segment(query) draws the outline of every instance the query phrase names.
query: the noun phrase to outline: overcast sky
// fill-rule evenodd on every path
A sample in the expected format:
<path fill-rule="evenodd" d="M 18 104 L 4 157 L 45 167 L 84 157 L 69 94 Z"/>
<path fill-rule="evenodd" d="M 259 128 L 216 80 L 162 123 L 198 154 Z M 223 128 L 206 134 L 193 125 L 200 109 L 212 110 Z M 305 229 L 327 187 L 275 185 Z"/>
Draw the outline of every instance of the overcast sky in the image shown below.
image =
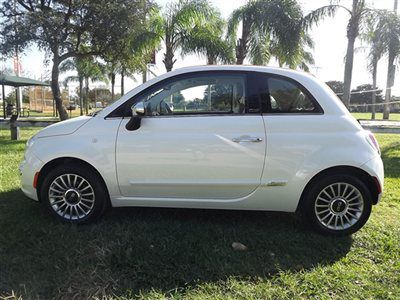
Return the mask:
<path fill-rule="evenodd" d="M 314 27 L 311 31 L 311 35 L 314 41 L 315 45 L 313 52 L 315 61 L 315 65 L 311 67 L 311 72 L 323 81 L 334 80 L 343 80 L 344 66 L 344 58 L 347 46 L 346 31 L 346 26 L 350 15 L 344 10 L 339 10 L 333 18 L 327 18 Z M 45 55 L 35 47 L 31 47 L 21 58 L 24 76 L 40 79 L 42 74 L 48 73 L 49 67 L 44 65 Z M 371 77 L 367 70 L 367 61 L 368 45 L 362 43 L 358 40 L 356 44 L 357 51 L 354 59 L 353 78 L 352 87 L 366 83 L 371 83 Z M 247 0 L 210 0 L 221 12 L 223 17 L 228 18 L 232 11 L 245 3 Z M 206 63 L 206 59 L 195 55 L 182 57 L 178 54 L 176 54 L 177 61 L 174 68 L 193 65 L 202 65 Z M 303 9 L 306 13 L 321 6 L 329 4 L 331 0 L 300 0 Z M 386 81 L 387 60 L 384 58 L 379 62 L 378 77 L 378 84 L 380 88 L 384 88 Z M 394 0 L 367 0 L 371 7 L 382 9 L 393 9 Z M 157 53 L 156 59 L 157 64 L 153 70 L 158 75 L 163 74 L 165 69 L 162 63 L 163 49 Z M 400 95 L 400 75 L 398 72 L 393 89 L 393 95 Z M 141 76 L 136 76 L 138 81 L 126 80 L 126 91 L 139 84 L 141 81 Z M 12 60 L 2 61 L 0 68 L 6 67 L 12 68 Z M 347 7 L 351 7 L 351 0 L 342 0 L 341 3 Z M 162 7 L 170 1 L 166 0 L 156 0 Z M 118 93 L 119 87 L 119 79 L 117 78 L 116 90 Z M 76 85 L 71 85 L 71 92 L 75 89 Z M 270 65 L 277 65 L 272 60 Z"/>

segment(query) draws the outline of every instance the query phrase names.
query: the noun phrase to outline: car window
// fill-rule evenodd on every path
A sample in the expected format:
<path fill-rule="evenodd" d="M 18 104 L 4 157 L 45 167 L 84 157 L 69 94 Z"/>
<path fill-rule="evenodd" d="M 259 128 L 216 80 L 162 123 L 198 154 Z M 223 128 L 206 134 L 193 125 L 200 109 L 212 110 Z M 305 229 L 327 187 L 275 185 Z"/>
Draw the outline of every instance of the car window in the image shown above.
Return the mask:
<path fill-rule="evenodd" d="M 212 75 L 210 76 L 203 76 L 181 79 L 165 85 L 142 96 L 140 100 L 144 102 L 145 110 L 147 116 L 169 115 L 190 114 L 217 113 L 234 113 L 241 114 L 245 112 L 245 77 L 240 75 Z"/>
<path fill-rule="evenodd" d="M 317 109 L 315 105 L 308 95 L 303 92 L 301 88 L 290 81 L 284 79 L 276 78 L 268 78 L 268 84 L 270 99 L 270 104 L 271 112 L 285 113 L 308 112 L 313 112 Z"/>

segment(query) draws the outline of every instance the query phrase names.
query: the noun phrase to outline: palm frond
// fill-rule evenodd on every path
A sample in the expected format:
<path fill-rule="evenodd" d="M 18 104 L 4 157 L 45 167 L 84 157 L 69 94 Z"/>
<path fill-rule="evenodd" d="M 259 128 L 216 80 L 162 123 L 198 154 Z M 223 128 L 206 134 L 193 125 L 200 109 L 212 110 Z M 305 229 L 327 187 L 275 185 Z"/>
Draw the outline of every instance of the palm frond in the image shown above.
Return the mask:
<path fill-rule="evenodd" d="M 328 16 L 328 17 L 332 17 L 341 6 L 339 5 L 327 5 L 316 9 L 305 15 L 302 22 L 304 27 L 308 29 L 313 25 L 317 24 L 324 18 Z"/>
<path fill-rule="evenodd" d="M 237 33 L 239 24 L 243 19 L 244 14 L 247 7 L 243 6 L 233 11 L 228 20 L 227 24 L 227 37 L 228 41 L 230 41 L 234 43 L 236 40 Z"/>

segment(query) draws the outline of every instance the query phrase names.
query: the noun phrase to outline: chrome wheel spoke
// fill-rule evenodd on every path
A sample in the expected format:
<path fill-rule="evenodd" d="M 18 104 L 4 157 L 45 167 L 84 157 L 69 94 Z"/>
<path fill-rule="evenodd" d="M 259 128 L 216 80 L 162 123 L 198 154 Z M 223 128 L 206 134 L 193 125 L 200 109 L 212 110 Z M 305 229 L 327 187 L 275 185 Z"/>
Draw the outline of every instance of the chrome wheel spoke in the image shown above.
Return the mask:
<path fill-rule="evenodd" d="M 59 178 L 62 183 L 64 188 L 67 189 L 68 189 L 68 186 L 65 182 L 63 178 L 63 176 L 60 176 Z"/>
<path fill-rule="evenodd" d="M 361 196 L 359 195 L 356 196 L 352 198 L 347 200 L 349 202 L 351 202 L 359 198 Z"/>
<path fill-rule="evenodd" d="M 341 196 L 345 197 L 346 194 L 349 186 L 348 184 L 345 184 L 345 186 L 344 190 L 341 195 Z"/>
<path fill-rule="evenodd" d="M 332 186 L 331 184 L 330 189 L 334 198 L 335 196 L 336 198 L 336 194 L 334 190 L 333 185 Z"/>
<path fill-rule="evenodd" d="M 75 174 L 63 174 L 53 180 L 49 187 L 48 196 L 51 207 L 58 215 L 68 220 L 78 220 L 87 216 L 93 209 L 95 201 L 95 195 L 94 190 L 90 183 L 86 179 L 79 175 Z"/>
<path fill-rule="evenodd" d="M 56 193 L 61 193 L 59 194 L 63 193 L 63 190 L 59 190 L 54 188 L 55 187 L 51 187 L 50 190 L 51 191 L 55 192 Z"/>
<path fill-rule="evenodd" d="M 326 203 L 330 203 L 330 200 L 325 199 L 320 196 L 319 195 L 318 200 L 320 200 Z"/>
<path fill-rule="evenodd" d="M 81 202 L 80 205 L 81 205 L 89 210 L 91 209 L 91 206 L 89 206 L 83 202 Z"/>
<path fill-rule="evenodd" d="M 52 202 L 51 203 L 52 206 L 57 205 L 61 203 L 64 203 L 64 199 L 60 199 L 62 200 L 59 200 Z"/>
<path fill-rule="evenodd" d="M 86 213 L 82 208 L 80 204 L 78 203 L 76 207 L 77 207 L 77 211 L 78 209 L 83 213 L 81 214 L 86 215 Z"/>
<path fill-rule="evenodd" d="M 321 220 L 322 221 L 326 219 L 333 214 L 329 213 L 328 214 L 324 216 Z"/>
<path fill-rule="evenodd" d="M 342 229 L 346 228 L 344 226 L 344 224 L 343 217 L 341 216 L 339 216 L 341 224 Z"/>

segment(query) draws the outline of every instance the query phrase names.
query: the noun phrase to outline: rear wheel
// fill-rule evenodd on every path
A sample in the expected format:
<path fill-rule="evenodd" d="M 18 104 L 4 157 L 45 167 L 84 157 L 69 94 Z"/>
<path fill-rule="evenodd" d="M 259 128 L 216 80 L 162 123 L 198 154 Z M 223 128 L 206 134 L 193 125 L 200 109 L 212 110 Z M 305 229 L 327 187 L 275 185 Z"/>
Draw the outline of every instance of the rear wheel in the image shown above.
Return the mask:
<path fill-rule="evenodd" d="M 312 226 L 320 232 L 335 235 L 346 235 L 351 234 L 359 230 L 367 221 L 370 215 L 372 206 L 371 195 L 364 183 L 357 178 L 351 175 L 341 175 L 328 175 L 320 178 L 311 188 L 305 196 L 305 200 L 303 208 L 304 212 Z"/>
<path fill-rule="evenodd" d="M 43 204 L 51 211 L 51 213 L 61 220 L 73 223 L 86 223 L 92 221 L 101 215 L 107 207 L 108 199 L 108 195 L 103 184 L 102 180 L 98 174 L 91 170 L 78 165 L 72 164 L 70 165 L 61 165 L 52 170 L 46 177 L 43 182 L 41 189 L 41 196 Z"/>

